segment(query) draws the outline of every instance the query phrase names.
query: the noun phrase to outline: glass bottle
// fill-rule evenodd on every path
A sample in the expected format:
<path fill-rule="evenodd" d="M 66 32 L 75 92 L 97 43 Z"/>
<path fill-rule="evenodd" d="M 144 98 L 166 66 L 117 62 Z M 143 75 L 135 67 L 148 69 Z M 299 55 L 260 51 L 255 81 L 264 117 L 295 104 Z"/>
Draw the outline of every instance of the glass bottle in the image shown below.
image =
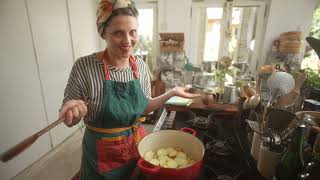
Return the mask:
<path fill-rule="evenodd" d="M 302 170 L 304 166 L 303 149 L 304 139 L 305 129 L 305 125 L 301 124 L 294 129 L 294 130 L 292 134 L 292 139 L 288 147 L 281 158 L 276 168 L 276 175 L 275 175 L 277 180 L 294 180 L 298 179 L 298 175 Z"/>
<path fill-rule="evenodd" d="M 304 168 L 303 172 L 299 175 L 299 179 L 302 180 L 318 180 L 320 176 L 320 134 L 318 134 L 314 145 L 313 147 L 313 151 L 311 160 L 308 162 Z"/>

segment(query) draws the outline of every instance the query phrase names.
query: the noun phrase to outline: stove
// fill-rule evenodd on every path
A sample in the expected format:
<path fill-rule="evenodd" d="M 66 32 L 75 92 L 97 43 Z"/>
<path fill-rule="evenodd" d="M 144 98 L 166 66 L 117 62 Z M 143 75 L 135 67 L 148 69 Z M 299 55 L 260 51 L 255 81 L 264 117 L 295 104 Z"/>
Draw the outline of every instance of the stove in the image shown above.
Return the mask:
<path fill-rule="evenodd" d="M 245 133 L 235 132 L 243 128 L 238 127 L 238 130 L 234 130 L 233 125 L 226 125 L 223 123 L 234 123 L 235 119 L 226 119 L 219 117 L 220 121 L 202 115 L 198 116 L 192 112 L 177 112 L 173 111 L 171 112 L 166 112 L 166 118 L 162 119 L 162 129 L 173 129 L 177 130 L 185 127 L 194 128 L 197 132 L 197 137 L 204 143 L 206 150 L 203 161 L 203 170 L 199 180 L 248 180 L 252 179 L 257 180 L 264 179 L 257 170 L 255 161 L 251 156 L 248 142 Z"/>

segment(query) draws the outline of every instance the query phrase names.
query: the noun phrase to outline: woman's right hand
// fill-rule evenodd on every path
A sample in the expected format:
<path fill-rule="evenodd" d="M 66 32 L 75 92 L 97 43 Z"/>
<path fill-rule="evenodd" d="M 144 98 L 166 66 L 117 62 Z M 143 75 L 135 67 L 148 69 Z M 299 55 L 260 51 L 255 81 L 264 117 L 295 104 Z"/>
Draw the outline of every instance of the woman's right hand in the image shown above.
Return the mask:
<path fill-rule="evenodd" d="M 87 106 L 85 102 L 81 100 L 69 100 L 63 105 L 59 113 L 59 119 L 61 118 L 65 118 L 64 123 L 69 127 L 70 127 L 78 123 L 87 113 Z"/>

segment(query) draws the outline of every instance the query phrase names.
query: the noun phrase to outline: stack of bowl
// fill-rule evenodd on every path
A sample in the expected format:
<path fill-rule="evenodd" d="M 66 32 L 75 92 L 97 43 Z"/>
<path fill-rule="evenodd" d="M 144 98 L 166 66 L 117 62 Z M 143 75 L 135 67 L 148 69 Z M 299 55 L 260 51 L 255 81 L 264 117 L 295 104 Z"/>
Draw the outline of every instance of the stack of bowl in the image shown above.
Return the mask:
<path fill-rule="evenodd" d="M 301 53 L 304 49 L 303 35 L 301 31 L 288 31 L 290 32 L 285 32 L 280 35 L 280 41 L 279 52 L 284 53 L 292 53 L 296 54 Z"/>

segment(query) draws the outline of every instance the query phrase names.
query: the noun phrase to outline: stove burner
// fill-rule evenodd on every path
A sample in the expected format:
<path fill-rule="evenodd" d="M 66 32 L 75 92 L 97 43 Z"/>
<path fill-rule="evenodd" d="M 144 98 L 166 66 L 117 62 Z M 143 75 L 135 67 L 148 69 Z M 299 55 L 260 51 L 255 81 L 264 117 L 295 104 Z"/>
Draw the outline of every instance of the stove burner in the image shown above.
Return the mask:
<path fill-rule="evenodd" d="M 233 180 L 233 177 L 226 175 L 220 175 L 215 179 L 220 180 Z"/>
<path fill-rule="evenodd" d="M 205 117 L 199 116 L 195 117 L 195 118 L 188 121 L 186 122 L 197 128 L 202 129 L 209 129 L 210 125 L 212 124 L 210 119 Z"/>
<path fill-rule="evenodd" d="M 209 152 L 220 156 L 228 156 L 232 155 L 232 149 L 230 149 L 231 146 L 229 141 L 230 138 L 225 140 L 213 139 L 206 144 L 206 147 Z"/>

